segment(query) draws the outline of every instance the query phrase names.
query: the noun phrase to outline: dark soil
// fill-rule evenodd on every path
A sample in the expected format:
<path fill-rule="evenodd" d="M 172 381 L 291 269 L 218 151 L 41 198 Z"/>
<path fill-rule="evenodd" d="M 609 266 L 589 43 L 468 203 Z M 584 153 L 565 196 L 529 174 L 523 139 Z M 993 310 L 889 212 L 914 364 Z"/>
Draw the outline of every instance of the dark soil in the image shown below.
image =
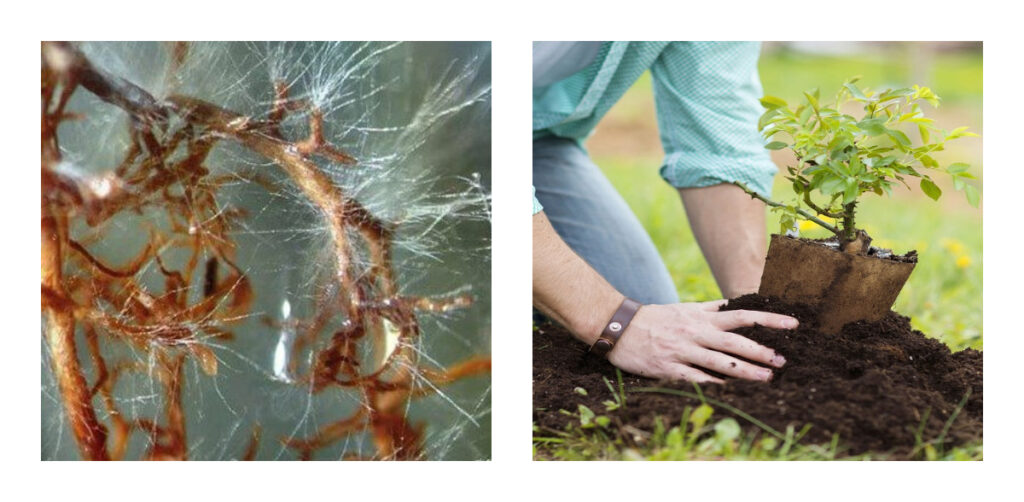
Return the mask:
<path fill-rule="evenodd" d="M 915 434 L 923 422 L 922 441 L 935 441 L 969 390 L 969 400 L 950 425 L 943 446 L 958 445 L 982 438 L 983 389 L 982 352 L 970 349 L 952 353 L 946 345 L 911 329 L 908 318 L 892 312 L 880 321 L 849 323 L 838 336 L 818 333 L 815 313 L 809 307 L 789 305 L 753 294 L 730 301 L 723 310 L 758 310 L 787 314 L 801 320 L 796 331 L 778 330 L 758 326 L 734 331 L 778 351 L 788 362 L 769 382 L 730 380 L 723 385 L 707 384 L 700 387 L 706 397 L 728 403 L 779 431 L 813 425 L 800 444 L 829 443 L 837 432 L 845 454 L 876 452 L 891 454 L 895 458 L 908 458 L 916 443 Z M 558 325 L 544 324 L 534 333 L 534 421 L 541 429 L 540 435 L 550 435 L 552 430 L 562 430 L 577 419 L 558 412 L 562 409 L 576 411 L 580 403 L 600 414 L 609 415 L 620 430 L 653 430 L 657 419 L 667 426 L 678 425 L 685 409 L 699 404 L 699 400 L 666 394 L 630 391 L 641 387 L 659 387 L 694 392 L 694 386 L 686 382 L 660 382 L 623 373 L 628 399 L 626 408 L 606 413 L 602 403 L 612 397 L 603 378 L 616 382 L 616 369 L 605 361 L 586 356 L 586 348 Z M 731 413 L 717 406 L 714 417 L 721 418 Z M 736 419 L 752 431 L 759 429 L 737 415 Z M 574 391 L 577 386 L 587 390 L 586 397 Z"/>

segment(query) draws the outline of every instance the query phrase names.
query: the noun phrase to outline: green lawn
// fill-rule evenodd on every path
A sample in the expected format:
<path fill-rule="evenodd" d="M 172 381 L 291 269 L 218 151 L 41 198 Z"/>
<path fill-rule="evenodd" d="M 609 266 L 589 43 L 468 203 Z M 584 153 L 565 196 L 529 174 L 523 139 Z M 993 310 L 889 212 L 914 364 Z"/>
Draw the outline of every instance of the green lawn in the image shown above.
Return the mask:
<path fill-rule="evenodd" d="M 916 248 L 920 255 L 919 263 L 893 309 L 911 317 L 914 327 L 948 344 L 954 350 L 970 347 L 982 350 L 982 212 L 956 199 L 963 196 L 950 190 L 939 204 L 914 191 L 889 199 L 867 196 L 860 208 L 859 221 L 880 246 L 902 253 Z M 718 421 L 713 415 L 696 423 L 691 416 L 650 436 L 641 447 L 626 446 L 618 435 L 599 427 L 573 429 L 558 437 L 539 439 L 534 443 L 537 459 L 835 459 L 834 445 L 804 445 L 798 442 L 799 430 L 784 438 L 752 439 L 739 432 L 729 418 Z M 651 236 L 668 267 L 683 301 L 701 301 L 719 298 L 720 293 L 689 230 L 678 193 L 662 181 L 657 173 L 661 152 L 616 152 L 593 147 L 595 160 L 629 204 Z M 818 86 L 831 90 L 851 75 L 863 74 L 865 82 L 901 85 L 907 76 L 904 61 L 870 57 L 798 56 L 783 51 L 763 56 L 760 66 L 765 93 L 795 100 L 802 90 Z M 980 132 L 981 110 L 981 56 L 976 53 L 937 55 L 930 73 L 934 90 L 944 97 L 942 120 L 960 120 L 947 128 L 966 125 Z M 654 134 L 649 77 L 643 77 L 604 120 L 634 123 L 649 119 Z M 942 452 L 922 444 L 917 458 L 942 459 L 981 459 L 982 448 L 981 444 Z M 976 144 L 949 154 L 965 155 L 981 179 L 980 139 Z M 785 181 L 777 179 L 773 197 L 781 199 L 792 197 Z M 809 225 L 803 228 L 805 236 L 824 237 L 826 232 Z M 778 232 L 777 220 L 769 216 L 769 232 Z M 601 139 L 600 129 L 587 146 Z"/>

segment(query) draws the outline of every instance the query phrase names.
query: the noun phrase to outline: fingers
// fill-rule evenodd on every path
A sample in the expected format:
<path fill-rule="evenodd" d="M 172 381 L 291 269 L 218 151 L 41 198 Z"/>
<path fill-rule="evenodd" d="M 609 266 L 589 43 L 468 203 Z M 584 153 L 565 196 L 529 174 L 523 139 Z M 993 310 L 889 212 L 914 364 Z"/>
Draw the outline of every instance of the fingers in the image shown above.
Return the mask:
<path fill-rule="evenodd" d="M 691 363 L 727 376 L 751 380 L 766 381 L 771 380 L 773 374 L 770 369 L 752 364 L 723 353 L 712 350 L 702 350 L 695 360 L 688 361 Z"/>
<path fill-rule="evenodd" d="M 742 310 L 719 312 L 712 317 L 712 324 L 723 331 L 727 331 L 735 328 L 752 326 L 756 324 L 772 328 L 781 329 L 792 329 L 798 327 L 798 321 L 794 318 L 784 315 L 765 312 Z"/>
<path fill-rule="evenodd" d="M 682 364 L 676 364 L 668 367 L 666 374 L 661 377 L 673 380 L 682 380 L 700 383 L 713 383 L 724 384 L 723 380 L 711 376 L 693 367 Z"/>
<path fill-rule="evenodd" d="M 786 361 L 784 357 L 778 354 L 772 349 L 759 344 L 743 336 L 723 331 L 702 336 L 699 341 L 704 347 L 725 353 L 739 356 L 749 360 L 776 367 L 782 367 Z"/>

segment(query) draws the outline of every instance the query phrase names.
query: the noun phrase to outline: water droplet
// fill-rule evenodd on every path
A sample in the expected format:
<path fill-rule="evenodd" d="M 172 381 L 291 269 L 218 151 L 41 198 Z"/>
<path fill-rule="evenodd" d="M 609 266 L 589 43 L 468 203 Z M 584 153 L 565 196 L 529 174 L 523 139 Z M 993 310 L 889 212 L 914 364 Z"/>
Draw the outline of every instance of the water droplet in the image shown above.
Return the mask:
<path fill-rule="evenodd" d="M 384 339 L 379 356 L 376 361 L 377 367 L 381 367 L 391 356 L 397 348 L 401 333 L 401 330 L 395 325 L 385 318 L 382 323 Z"/>
<path fill-rule="evenodd" d="M 90 181 L 90 187 L 95 196 L 99 198 L 103 198 L 109 195 L 113 188 L 113 184 L 108 177 L 104 176 L 104 177 L 95 178 Z"/>

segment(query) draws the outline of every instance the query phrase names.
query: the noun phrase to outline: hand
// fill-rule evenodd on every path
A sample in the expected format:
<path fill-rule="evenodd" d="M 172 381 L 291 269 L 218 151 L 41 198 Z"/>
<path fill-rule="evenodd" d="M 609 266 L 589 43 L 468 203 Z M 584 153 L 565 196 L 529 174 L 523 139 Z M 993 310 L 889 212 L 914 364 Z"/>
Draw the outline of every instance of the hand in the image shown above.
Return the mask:
<path fill-rule="evenodd" d="M 774 375 L 770 369 L 740 360 L 733 355 L 777 368 L 785 365 L 785 359 L 773 350 L 727 330 L 756 324 L 777 329 L 792 329 L 797 327 L 799 321 L 786 315 L 746 310 L 718 311 L 727 299 L 702 303 L 685 303 L 666 305 L 645 305 L 639 310 L 608 356 L 611 363 L 625 371 L 647 377 L 704 382 L 723 383 L 721 379 L 714 378 L 696 367 L 702 367 L 724 375 L 745 379 L 767 381 Z"/>

